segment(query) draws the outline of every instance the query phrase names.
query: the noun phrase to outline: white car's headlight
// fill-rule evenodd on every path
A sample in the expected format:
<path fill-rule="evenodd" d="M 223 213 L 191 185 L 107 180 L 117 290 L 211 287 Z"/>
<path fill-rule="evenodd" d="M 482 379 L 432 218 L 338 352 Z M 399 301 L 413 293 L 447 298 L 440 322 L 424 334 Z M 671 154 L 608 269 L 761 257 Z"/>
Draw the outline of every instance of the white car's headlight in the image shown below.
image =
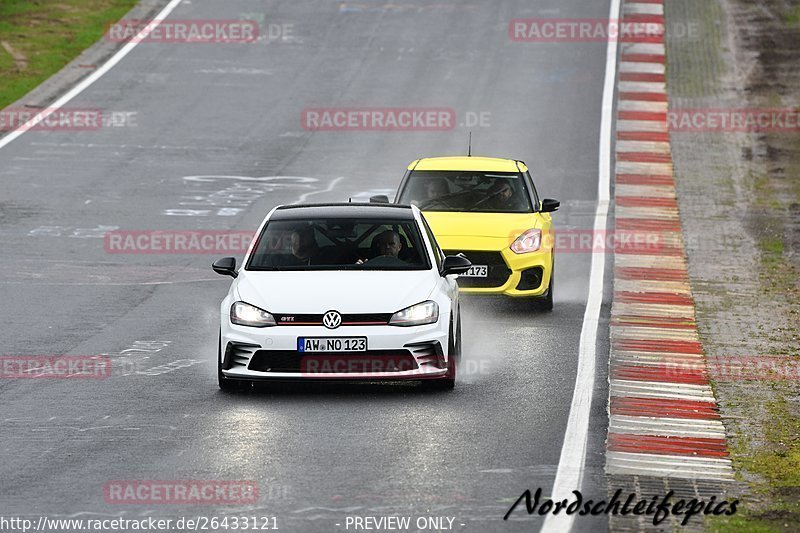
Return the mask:
<path fill-rule="evenodd" d="M 529 229 L 523 233 L 511 244 L 510 249 L 517 254 L 521 254 L 534 252 L 540 249 L 541 245 L 541 229 Z"/>
<path fill-rule="evenodd" d="M 276 326 L 275 318 L 269 313 L 259 308 L 244 302 L 238 301 L 231 306 L 230 315 L 230 319 L 233 324 L 255 327 L 259 327 Z"/>
<path fill-rule="evenodd" d="M 391 318 L 388 324 L 398 326 L 414 326 L 434 323 L 437 322 L 439 314 L 438 304 L 433 301 L 426 301 L 396 312 Z"/>

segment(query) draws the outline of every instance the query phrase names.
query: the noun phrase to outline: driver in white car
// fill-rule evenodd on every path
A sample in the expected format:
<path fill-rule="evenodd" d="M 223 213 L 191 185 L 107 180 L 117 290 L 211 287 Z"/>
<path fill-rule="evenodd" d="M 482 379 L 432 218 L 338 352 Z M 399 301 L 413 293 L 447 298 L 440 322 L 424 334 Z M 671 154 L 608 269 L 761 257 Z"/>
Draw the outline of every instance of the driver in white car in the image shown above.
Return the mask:
<path fill-rule="evenodd" d="M 399 234 L 393 230 L 387 230 L 374 237 L 376 241 L 376 245 L 378 252 L 378 257 L 383 256 L 388 256 L 396 258 L 398 257 L 402 246 Z"/>

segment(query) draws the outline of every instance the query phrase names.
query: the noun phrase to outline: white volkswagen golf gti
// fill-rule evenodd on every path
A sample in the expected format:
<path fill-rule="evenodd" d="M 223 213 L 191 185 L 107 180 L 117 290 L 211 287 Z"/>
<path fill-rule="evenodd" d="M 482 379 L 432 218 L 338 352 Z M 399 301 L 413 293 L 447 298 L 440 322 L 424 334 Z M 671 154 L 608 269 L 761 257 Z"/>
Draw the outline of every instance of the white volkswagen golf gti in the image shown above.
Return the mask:
<path fill-rule="evenodd" d="M 304 379 L 375 380 L 413 379 L 438 388 L 453 389 L 461 346 L 461 326 L 456 278 L 471 266 L 467 258 L 443 254 L 421 212 L 414 206 L 351 203 L 276 207 L 265 217 L 239 270 L 233 257 L 222 258 L 212 265 L 215 272 L 235 278 L 220 308 L 220 334 L 217 360 L 219 385 L 224 390 L 236 389 L 251 381 Z"/>

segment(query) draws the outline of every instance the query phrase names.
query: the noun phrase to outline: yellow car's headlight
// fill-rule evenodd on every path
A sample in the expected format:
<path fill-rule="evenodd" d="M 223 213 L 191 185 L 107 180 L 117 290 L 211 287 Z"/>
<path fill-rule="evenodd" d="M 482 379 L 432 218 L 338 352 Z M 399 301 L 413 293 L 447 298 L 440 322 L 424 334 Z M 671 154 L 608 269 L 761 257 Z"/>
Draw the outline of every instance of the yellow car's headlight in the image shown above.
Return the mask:
<path fill-rule="evenodd" d="M 511 244 L 510 249 L 517 254 L 523 254 L 537 251 L 541 248 L 542 235 L 540 229 L 529 229 L 523 233 Z"/>

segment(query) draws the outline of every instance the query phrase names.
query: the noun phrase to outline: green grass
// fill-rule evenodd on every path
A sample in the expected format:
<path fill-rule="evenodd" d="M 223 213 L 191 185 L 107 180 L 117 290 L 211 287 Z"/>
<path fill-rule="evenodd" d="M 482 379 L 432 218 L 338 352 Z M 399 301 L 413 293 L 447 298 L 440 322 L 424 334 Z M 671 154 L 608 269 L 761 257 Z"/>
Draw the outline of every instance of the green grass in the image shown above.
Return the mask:
<path fill-rule="evenodd" d="M 797 531 L 800 526 L 800 501 L 797 496 L 800 489 L 800 419 L 793 415 L 786 397 L 783 384 L 776 382 L 773 386 L 775 398 L 764 404 L 771 421 L 765 429 L 765 442 L 757 444 L 746 435 L 740 435 L 730 443 L 731 457 L 736 467 L 737 472 L 746 471 L 758 480 L 749 482 L 752 492 L 762 503 L 757 508 L 741 501 L 735 516 L 707 518 L 705 531 L 716 532 L 738 532 L 755 533 L 783 531 Z"/>
<path fill-rule="evenodd" d="M 14 51 L 25 58 L 27 65 L 22 68 L 4 48 L 0 49 L 0 109 L 16 101 L 71 61 L 85 49 L 102 37 L 108 25 L 121 18 L 136 4 L 138 0 L 0 0 L 0 42 L 7 42 Z"/>
<path fill-rule="evenodd" d="M 800 27 L 800 5 L 793 7 L 785 17 L 785 20 L 788 26 L 798 28 L 796 27 Z"/>

